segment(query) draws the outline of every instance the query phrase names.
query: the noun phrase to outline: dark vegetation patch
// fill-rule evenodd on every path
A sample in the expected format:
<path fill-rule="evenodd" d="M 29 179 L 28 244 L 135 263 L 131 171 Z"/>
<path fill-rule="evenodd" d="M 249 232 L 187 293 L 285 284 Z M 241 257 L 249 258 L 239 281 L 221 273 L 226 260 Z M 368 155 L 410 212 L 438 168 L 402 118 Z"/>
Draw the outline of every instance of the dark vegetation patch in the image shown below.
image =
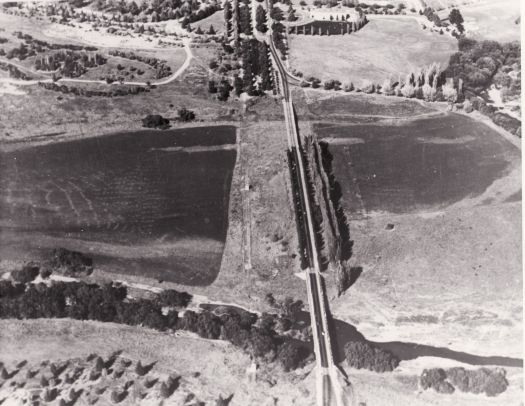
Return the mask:
<path fill-rule="evenodd" d="M 461 38 L 458 42 L 459 51 L 451 56 L 445 75 L 454 79 L 456 83 L 462 82 L 464 92 L 459 96 L 469 101 L 472 107 L 493 120 L 496 124 L 510 132 L 521 137 L 521 121 L 500 112 L 494 107 L 487 104 L 488 97 L 487 90 L 494 85 L 500 90 L 504 102 L 511 100 L 519 100 L 521 93 L 521 46 L 520 42 L 501 43 L 494 41 L 479 41 L 468 38 Z"/>
<path fill-rule="evenodd" d="M 15 281 L 23 284 L 28 283 L 34 280 L 38 276 L 40 271 L 38 265 L 31 263 L 23 266 L 22 269 L 16 270 L 11 271 L 11 278 Z"/>
<path fill-rule="evenodd" d="M 101 267 L 125 273 L 138 274 L 181 283 L 208 284 L 214 280 L 219 270 L 228 222 L 229 193 L 236 156 L 235 149 L 184 151 L 183 147 L 223 145 L 236 142 L 235 128 L 230 126 L 218 126 L 161 131 L 144 130 L 26 148 L 0 154 L 0 218 L 3 224 L 10 224 L 9 229 L 1 227 L 3 241 L 0 251 L 3 258 L 20 259 L 20 252 L 29 253 L 35 258 L 46 256 L 48 247 L 40 239 L 34 238 L 37 231 L 45 242 L 51 238 L 66 238 L 72 243 L 64 247 L 81 252 L 89 252 L 93 241 L 116 245 L 115 249 L 97 253 L 94 258 Z M 157 245 L 174 245 L 170 250 L 159 250 L 159 254 L 147 258 L 123 259 L 118 251 L 120 246 L 131 251 L 138 245 Z M 191 244 L 178 248 L 184 239 L 191 239 Z M 16 204 L 7 198 L 12 194 L 17 196 Z"/>
<path fill-rule="evenodd" d="M 71 94 L 76 96 L 95 97 L 107 97 L 105 98 L 120 97 L 130 95 L 134 95 L 150 91 L 150 89 L 146 87 L 121 85 L 112 87 L 111 90 L 92 90 L 82 87 L 61 84 L 60 82 L 55 83 L 43 82 L 39 82 L 38 85 L 47 90 L 58 92 L 64 94 Z"/>
<path fill-rule="evenodd" d="M 510 90 L 515 94 L 519 94 L 520 90 L 520 84 L 519 80 L 512 80 L 512 77 L 508 75 L 513 69 L 513 65 L 520 63 L 520 52 L 521 48 L 519 42 L 503 43 L 499 43 L 495 41 L 478 41 L 467 38 L 463 38 L 458 41 L 458 52 L 451 56 L 445 75 L 463 81 L 464 88 L 475 93 L 479 93 L 487 89 L 493 84 L 495 79 L 501 81 L 497 84 L 506 84 Z M 504 77 L 494 77 L 498 73 Z M 507 81 L 506 76 L 509 77 Z"/>
<path fill-rule="evenodd" d="M 405 213 L 431 207 L 445 207 L 468 196 L 476 196 L 484 192 L 490 184 L 504 174 L 512 161 L 519 155 L 515 148 L 492 129 L 467 117 L 456 115 L 417 120 L 398 126 L 372 125 L 348 125 L 336 126 L 329 124 L 316 125 L 315 130 L 320 137 L 347 138 L 360 138 L 363 142 L 350 145 L 328 144 L 327 148 L 333 156 L 333 169 L 336 179 L 341 182 L 343 197 L 342 202 L 347 213 L 360 214 L 375 210 Z M 463 141 L 466 135 L 470 136 L 468 140 Z"/>
<path fill-rule="evenodd" d="M 92 258 L 82 253 L 61 248 L 57 248 L 52 250 L 49 256 L 49 265 L 53 271 L 64 274 L 66 276 L 86 276 L 91 274 L 93 270 L 93 262 Z"/>
<path fill-rule="evenodd" d="M 389 372 L 394 370 L 399 364 L 400 360 L 390 352 L 376 347 L 369 343 L 357 341 L 351 341 L 345 344 L 345 351 L 346 359 L 349 365 L 350 366 L 357 369 L 366 369 L 377 372 Z"/>
<path fill-rule="evenodd" d="M 341 185 L 336 179 L 334 172 L 333 163 L 334 158 L 330 152 L 328 144 L 324 142 L 320 142 L 319 145 L 321 149 L 322 162 L 322 166 L 328 178 L 329 184 L 329 197 L 335 210 L 335 216 L 337 223 L 337 227 L 340 238 L 340 250 L 340 259 L 345 261 L 351 258 L 352 252 L 352 242 L 350 239 L 350 234 L 348 220 L 344 212 L 342 201 L 343 195 Z"/>
<path fill-rule="evenodd" d="M 431 388 L 440 393 L 452 393 L 456 388 L 462 392 L 467 392 L 476 394 L 485 393 L 488 397 L 493 397 L 498 395 L 506 390 L 508 386 L 505 370 L 500 368 L 492 369 L 486 368 L 482 368 L 475 370 L 467 370 L 461 367 L 456 367 L 445 370 L 437 368 L 433 369 L 425 369 L 420 378 L 420 384 L 423 389 L 427 389 Z"/>
<path fill-rule="evenodd" d="M 162 115 L 156 114 L 148 114 L 143 120 L 142 118 L 142 123 L 143 127 L 150 128 L 154 128 L 165 129 L 169 128 L 170 124 L 170 120 L 161 116 Z"/>

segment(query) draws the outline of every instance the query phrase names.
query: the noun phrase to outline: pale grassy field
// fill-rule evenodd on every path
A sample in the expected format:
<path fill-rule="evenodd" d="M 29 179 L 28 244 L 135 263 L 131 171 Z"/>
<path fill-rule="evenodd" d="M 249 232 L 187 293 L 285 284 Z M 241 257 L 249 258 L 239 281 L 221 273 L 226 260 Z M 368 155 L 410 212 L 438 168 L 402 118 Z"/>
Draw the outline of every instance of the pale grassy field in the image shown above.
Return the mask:
<path fill-rule="evenodd" d="M 456 40 L 448 36 L 429 32 L 422 29 L 413 18 L 383 18 L 370 21 L 363 29 L 350 35 L 340 36 L 316 36 L 294 35 L 290 36 L 290 58 L 291 66 L 308 76 L 312 75 L 322 80 L 337 79 L 343 82 L 352 82 L 357 85 L 366 79 L 380 84 L 385 78 L 392 77 L 397 80 L 398 76 L 407 74 L 412 69 L 436 62 L 446 65 L 451 54 L 457 49 Z"/>
<path fill-rule="evenodd" d="M 475 38 L 493 40 L 504 42 L 511 41 L 519 41 L 521 26 L 515 23 L 516 19 L 520 16 L 520 0 L 498 0 L 494 1 L 484 1 L 481 3 L 459 7 L 465 21 L 464 25 L 467 31 L 468 35 Z"/>

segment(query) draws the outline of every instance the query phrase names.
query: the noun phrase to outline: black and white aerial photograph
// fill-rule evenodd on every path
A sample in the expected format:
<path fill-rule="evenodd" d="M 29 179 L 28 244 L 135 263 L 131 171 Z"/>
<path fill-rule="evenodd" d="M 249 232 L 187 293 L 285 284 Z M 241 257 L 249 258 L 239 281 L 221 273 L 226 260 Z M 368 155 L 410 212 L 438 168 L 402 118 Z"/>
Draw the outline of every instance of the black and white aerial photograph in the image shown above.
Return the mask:
<path fill-rule="evenodd" d="M 0 406 L 524 406 L 524 388 L 521 97 L 521 0 L 0 0 Z"/>

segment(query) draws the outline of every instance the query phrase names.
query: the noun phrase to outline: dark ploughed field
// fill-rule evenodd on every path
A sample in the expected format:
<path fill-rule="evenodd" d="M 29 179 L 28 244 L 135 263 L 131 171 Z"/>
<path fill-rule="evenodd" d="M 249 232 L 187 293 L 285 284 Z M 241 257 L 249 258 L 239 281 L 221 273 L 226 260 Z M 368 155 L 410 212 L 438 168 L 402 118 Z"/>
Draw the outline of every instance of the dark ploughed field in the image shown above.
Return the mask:
<path fill-rule="evenodd" d="M 316 125 L 315 132 L 329 144 L 329 150 L 333 157 L 333 167 L 336 179 L 341 185 L 343 196 L 343 206 L 347 212 L 356 215 L 372 212 L 408 213 L 420 210 L 442 208 L 466 198 L 480 195 L 497 179 L 507 173 L 513 160 L 519 159 L 519 151 L 492 129 L 467 117 L 455 114 L 445 116 L 420 119 L 396 125 L 379 125 L 375 124 L 359 125 L 331 124 L 320 123 Z"/>
<path fill-rule="evenodd" d="M 118 134 L 26 148 L 10 152 L 2 152 L 0 156 L 0 253 L 3 259 L 18 259 L 41 255 L 49 248 L 60 246 L 90 253 L 95 259 L 95 265 L 125 273 L 148 276 L 170 281 L 195 285 L 207 285 L 215 279 L 219 270 L 227 231 L 229 195 L 233 170 L 236 158 L 236 139 L 235 126 L 217 126 L 161 131 L 152 130 Z"/>

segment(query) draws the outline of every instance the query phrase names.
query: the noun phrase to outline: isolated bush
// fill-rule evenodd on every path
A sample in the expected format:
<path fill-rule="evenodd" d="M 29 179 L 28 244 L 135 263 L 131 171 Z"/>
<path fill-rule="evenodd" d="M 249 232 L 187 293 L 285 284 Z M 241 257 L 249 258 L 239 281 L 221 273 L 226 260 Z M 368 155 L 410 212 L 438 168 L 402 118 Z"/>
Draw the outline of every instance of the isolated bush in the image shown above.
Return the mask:
<path fill-rule="evenodd" d="M 425 369 L 420 377 L 420 384 L 423 389 L 427 389 L 432 388 L 437 389 L 441 383 L 445 381 L 446 377 L 446 374 L 444 370 L 440 368 L 436 368 L 432 369 Z"/>
<path fill-rule="evenodd" d="M 5 280 L 0 280 L 0 298 L 5 298 L 9 297 L 11 298 L 20 295 L 25 291 L 25 287 L 24 284 L 16 283 L 12 283 L 11 281 Z"/>
<path fill-rule="evenodd" d="M 93 269 L 93 262 L 91 258 L 79 252 L 73 251 L 63 248 L 59 248 L 51 250 L 49 261 L 51 267 L 55 270 L 67 276 L 74 276 L 78 274 L 84 274 L 88 275 L 92 273 Z"/>
<path fill-rule="evenodd" d="M 169 119 L 167 119 L 157 114 L 148 114 L 143 120 L 142 118 L 143 127 L 150 128 L 157 128 L 164 129 L 169 127 L 169 123 L 170 123 Z"/>
<path fill-rule="evenodd" d="M 359 369 L 366 369 L 379 372 L 393 371 L 399 364 L 399 359 L 391 353 L 389 352 L 373 346 L 366 342 L 350 341 L 345 346 L 345 353 L 347 362 L 351 367 Z"/>

